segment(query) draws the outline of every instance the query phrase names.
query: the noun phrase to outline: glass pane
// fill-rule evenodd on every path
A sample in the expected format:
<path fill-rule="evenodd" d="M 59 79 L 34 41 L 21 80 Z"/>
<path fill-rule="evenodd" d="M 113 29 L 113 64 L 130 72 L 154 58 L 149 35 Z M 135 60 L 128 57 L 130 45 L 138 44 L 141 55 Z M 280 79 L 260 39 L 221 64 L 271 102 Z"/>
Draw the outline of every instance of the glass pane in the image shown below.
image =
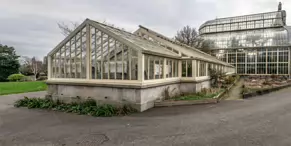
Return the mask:
<path fill-rule="evenodd" d="M 182 61 L 182 77 L 187 77 L 186 74 L 186 61 Z"/>
<path fill-rule="evenodd" d="M 192 77 L 192 60 L 187 60 L 187 77 Z"/>
<path fill-rule="evenodd" d="M 135 49 L 131 49 L 131 80 L 137 80 L 138 78 L 138 53 Z"/>

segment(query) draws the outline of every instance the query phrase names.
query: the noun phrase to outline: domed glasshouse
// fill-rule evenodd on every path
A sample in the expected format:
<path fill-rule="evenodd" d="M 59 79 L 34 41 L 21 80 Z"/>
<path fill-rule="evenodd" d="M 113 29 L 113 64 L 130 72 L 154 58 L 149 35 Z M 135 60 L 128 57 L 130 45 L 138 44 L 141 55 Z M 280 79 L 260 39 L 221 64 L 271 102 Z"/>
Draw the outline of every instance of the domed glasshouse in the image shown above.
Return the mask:
<path fill-rule="evenodd" d="M 200 38 L 204 44 L 203 46 L 211 50 L 211 54 L 221 60 L 235 66 L 236 72 L 243 75 L 290 75 L 290 67 L 291 27 L 286 26 L 286 12 L 282 9 L 280 4 L 278 11 L 234 17 L 222 18 L 211 20 L 204 23 L 199 30 Z"/>
<path fill-rule="evenodd" d="M 214 68 L 228 74 L 235 74 L 235 68 L 231 65 L 212 56 L 196 49 L 176 42 L 160 34 L 142 26 L 134 33 L 127 32 L 92 20 L 87 19 L 48 54 L 48 95 L 55 99 L 61 99 L 65 101 L 70 101 L 74 98 L 91 98 L 108 103 L 129 103 L 141 112 L 154 106 L 154 101 L 165 97 L 165 91 L 168 91 L 168 96 L 175 96 L 180 94 L 200 91 L 203 88 L 209 88 L 210 84 L 210 80 L 208 68 Z"/>

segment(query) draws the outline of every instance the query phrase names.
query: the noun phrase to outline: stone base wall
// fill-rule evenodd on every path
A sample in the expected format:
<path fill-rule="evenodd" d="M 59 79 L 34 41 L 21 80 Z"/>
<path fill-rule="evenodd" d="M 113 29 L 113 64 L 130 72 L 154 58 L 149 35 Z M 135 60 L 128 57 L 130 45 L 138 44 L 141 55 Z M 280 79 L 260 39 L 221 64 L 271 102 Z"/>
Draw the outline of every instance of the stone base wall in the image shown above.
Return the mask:
<path fill-rule="evenodd" d="M 115 87 L 104 87 L 85 85 L 60 84 L 48 83 L 48 95 L 52 97 L 53 100 L 59 99 L 65 102 L 72 102 L 78 100 L 84 100 L 89 98 L 94 99 L 102 103 L 117 104 L 131 104 L 135 108 L 140 111 L 144 111 L 150 108 L 154 107 L 154 102 L 157 100 L 161 100 L 183 94 L 191 93 L 200 91 L 203 88 L 210 88 L 210 80 L 199 82 L 200 83 L 195 82 L 189 83 L 175 83 L 150 87 L 142 88 L 144 87 L 137 88 Z"/>

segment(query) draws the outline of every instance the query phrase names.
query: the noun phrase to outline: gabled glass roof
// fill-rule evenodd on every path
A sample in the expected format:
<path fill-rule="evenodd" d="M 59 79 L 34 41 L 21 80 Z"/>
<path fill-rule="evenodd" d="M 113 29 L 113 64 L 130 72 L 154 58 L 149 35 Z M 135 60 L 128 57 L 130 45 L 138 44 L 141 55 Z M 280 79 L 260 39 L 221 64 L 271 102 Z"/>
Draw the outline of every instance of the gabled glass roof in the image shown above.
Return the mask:
<path fill-rule="evenodd" d="M 218 64 L 226 64 L 224 65 L 228 64 L 218 59 L 217 58 L 206 53 L 201 51 L 200 50 L 175 41 L 161 34 L 143 26 L 139 26 L 140 28 L 134 33 L 139 35 L 153 42 L 156 42 L 163 46 L 166 46 L 167 49 L 172 51 L 173 52 L 182 54 L 183 57 L 191 57 L 201 59 L 207 61 L 220 63 Z M 142 36 L 144 35 L 147 35 L 147 37 Z"/>
<path fill-rule="evenodd" d="M 112 41 L 113 40 L 119 41 L 122 44 L 124 44 L 133 49 L 159 56 L 163 56 L 177 58 L 187 57 L 191 58 L 195 58 L 210 62 L 215 62 L 219 64 L 230 65 L 212 56 L 197 49 L 177 42 L 175 42 L 168 38 L 160 34 L 156 33 L 158 38 L 159 37 L 166 41 L 166 44 L 165 42 L 149 40 L 141 36 L 110 26 L 88 19 L 86 19 L 83 23 L 68 36 L 49 53 L 49 55 L 53 55 L 57 53 L 61 53 L 66 52 L 61 50 L 67 50 L 68 46 L 73 43 L 78 45 L 72 50 L 76 50 L 80 51 L 74 55 L 79 55 L 81 50 L 85 51 L 86 41 L 87 37 L 86 35 L 88 31 L 85 27 L 89 25 L 89 30 L 91 34 L 91 38 L 95 38 L 91 42 L 91 52 L 96 54 L 93 58 L 100 58 L 101 54 L 105 57 L 108 53 L 106 50 L 102 52 L 98 51 L 94 52 L 94 50 L 101 46 L 104 48 L 111 48 L 113 44 Z M 100 34 L 102 38 L 103 33 L 103 43 L 100 43 Z M 98 37 L 96 31 L 96 30 L 98 30 Z M 99 45 L 93 45 L 97 43 Z M 91 32 L 94 31 L 95 29 L 95 33 Z"/>
<path fill-rule="evenodd" d="M 140 37 L 129 32 L 127 32 L 123 30 L 106 25 L 95 21 L 89 20 L 96 24 L 112 32 L 118 36 L 123 38 L 132 43 L 138 46 L 142 49 L 145 50 L 162 54 L 171 55 L 171 56 L 180 57 L 180 56 L 175 53 L 174 53 L 170 51 L 164 47 L 154 42 L 149 41 Z"/>

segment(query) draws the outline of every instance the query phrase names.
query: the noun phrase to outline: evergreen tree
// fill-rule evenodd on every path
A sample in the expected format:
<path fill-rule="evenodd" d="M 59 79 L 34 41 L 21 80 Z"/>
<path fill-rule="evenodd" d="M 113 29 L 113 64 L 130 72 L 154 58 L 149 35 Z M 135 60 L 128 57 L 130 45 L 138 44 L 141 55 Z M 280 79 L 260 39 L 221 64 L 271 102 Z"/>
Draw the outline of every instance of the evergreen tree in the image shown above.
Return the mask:
<path fill-rule="evenodd" d="M 18 73 L 20 65 L 18 60 L 19 56 L 17 56 L 14 48 L 13 47 L 9 47 L 6 45 L 4 45 L 4 46 L 0 44 L 0 82 L 3 81 L 7 81 L 7 77 L 12 74 Z"/>

